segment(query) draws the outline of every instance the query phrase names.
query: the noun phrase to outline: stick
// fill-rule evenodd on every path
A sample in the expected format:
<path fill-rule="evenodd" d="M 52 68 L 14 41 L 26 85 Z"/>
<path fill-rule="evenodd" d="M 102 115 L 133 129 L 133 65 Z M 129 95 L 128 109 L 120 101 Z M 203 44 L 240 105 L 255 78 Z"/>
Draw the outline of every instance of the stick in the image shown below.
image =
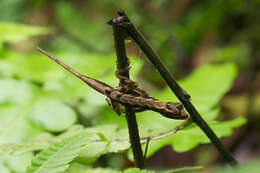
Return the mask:
<path fill-rule="evenodd" d="M 139 133 L 138 129 L 138 125 L 136 119 L 135 113 L 132 107 L 128 105 L 125 105 L 126 116 L 128 127 L 129 135 L 131 146 L 133 152 L 134 158 L 136 165 L 137 168 L 144 169 L 145 167 L 143 158 L 143 154 L 141 146 Z M 129 79 L 129 61 L 126 55 L 125 46 L 124 42 L 125 38 L 124 33 L 125 35 L 124 29 L 120 26 L 117 25 L 117 22 L 113 22 L 113 18 L 110 24 L 112 24 L 113 29 L 115 46 L 117 57 L 117 68 L 121 75 Z M 120 79 L 120 86 L 124 87 L 124 83 Z"/>

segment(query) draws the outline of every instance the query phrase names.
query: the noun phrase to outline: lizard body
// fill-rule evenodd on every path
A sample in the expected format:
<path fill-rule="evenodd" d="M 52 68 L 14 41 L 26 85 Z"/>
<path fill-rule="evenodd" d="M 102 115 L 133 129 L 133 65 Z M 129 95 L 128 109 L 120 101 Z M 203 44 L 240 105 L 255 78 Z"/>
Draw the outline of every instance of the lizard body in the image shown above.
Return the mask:
<path fill-rule="evenodd" d="M 118 103 L 118 102 L 124 105 L 129 105 L 133 107 L 134 108 L 142 110 L 152 110 L 159 113 L 168 118 L 175 119 L 187 119 L 188 117 L 184 110 L 182 105 L 180 103 L 170 102 L 163 102 L 156 99 L 145 94 L 145 95 L 138 94 L 138 92 L 133 91 L 133 93 L 129 92 L 126 93 L 121 90 L 120 87 L 116 88 L 114 88 L 109 85 L 97 80 L 87 76 L 85 76 L 77 72 L 56 58 L 40 48 L 37 48 L 38 50 L 50 58 L 70 72 L 74 75 L 79 78 L 92 88 L 102 94 L 106 95 L 108 99 L 107 100 L 110 106 L 114 109 L 116 113 L 120 115 L 121 113 Z"/>
<path fill-rule="evenodd" d="M 186 113 L 184 111 L 183 107 L 180 103 L 170 102 L 164 102 L 154 99 L 156 98 L 151 97 L 137 96 L 129 94 L 126 94 L 116 90 L 113 90 L 110 95 L 110 98 L 114 100 L 119 102 L 119 103 L 131 105 L 132 107 L 141 108 L 144 110 L 152 110 L 156 112 L 160 113 L 164 116 L 168 118 L 177 119 L 186 119 L 187 117 Z"/>

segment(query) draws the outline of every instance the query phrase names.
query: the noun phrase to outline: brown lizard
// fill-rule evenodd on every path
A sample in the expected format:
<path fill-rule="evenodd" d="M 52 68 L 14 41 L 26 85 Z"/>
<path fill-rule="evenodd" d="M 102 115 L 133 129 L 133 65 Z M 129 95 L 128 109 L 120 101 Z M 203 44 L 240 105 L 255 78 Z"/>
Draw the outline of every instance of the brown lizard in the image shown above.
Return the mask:
<path fill-rule="evenodd" d="M 188 117 L 184 110 L 183 106 L 179 103 L 171 102 L 163 102 L 156 99 L 152 97 L 146 95 L 142 95 L 127 93 L 125 93 L 121 90 L 117 88 L 114 88 L 110 86 L 109 85 L 97 80 L 90 77 L 85 76 L 79 73 L 72 69 L 56 58 L 40 48 L 37 48 L 39 51 L 47 56 L 63 67 L 74 75 L 79 78 L 92 88 L 97 91 L 107 96 L 107 102 L 108 100 L 110 106 L 114 109 L 116 113 L 120 115 L 121 113 L 118 103 L 120 103 L 124 105 L 131 105 L 134 109 L 135 107 L 136 112 L 147 110 L 152 110 L 159 113 L 164 116 L 168 118 L 175 119 L 187 119 Z"/>

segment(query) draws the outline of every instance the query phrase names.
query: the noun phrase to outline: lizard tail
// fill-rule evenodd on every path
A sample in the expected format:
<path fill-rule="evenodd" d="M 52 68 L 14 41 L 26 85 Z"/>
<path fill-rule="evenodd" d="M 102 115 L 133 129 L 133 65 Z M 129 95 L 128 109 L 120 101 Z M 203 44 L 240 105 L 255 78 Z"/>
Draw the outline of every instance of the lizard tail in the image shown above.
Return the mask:
<path fill-rule="evenodd" d="M 82 79 L 83 75 L 74 70 L 59 60 L 55 57 L 49 54 L 49 53 L 38 47 L 36 49 L 50 58 L 58 64 L 60 65 L 68 71 L 72 73 L 72 74 L 83 80 L 84 79 Z"/>

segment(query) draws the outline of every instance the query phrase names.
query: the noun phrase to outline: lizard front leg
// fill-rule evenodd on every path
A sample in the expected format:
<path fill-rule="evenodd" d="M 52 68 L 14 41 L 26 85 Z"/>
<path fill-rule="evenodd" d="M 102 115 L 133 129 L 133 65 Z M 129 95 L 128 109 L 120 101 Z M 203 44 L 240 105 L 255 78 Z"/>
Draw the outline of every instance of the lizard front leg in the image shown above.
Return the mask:
<path fill-rule="evenodd" d="M 129 92 L 135 95 L 146 96 L 144 97 L 149 97 L 149 94 L 144 90 L 138 87 L 138 83 L 132 80 L 131 80 L 121 74 L 125 71 L 130 69 L 129 68 L 129 66 L 127 69 L 121 70 L 117 69 L 115 73 L 116 77 L 120 80 L 120 83 L 124 83 L 126 85 L 122 87 L 122 86 L 117 87 L 117 91 L 118 90 L 125 93 L 129 93 Z"/>

